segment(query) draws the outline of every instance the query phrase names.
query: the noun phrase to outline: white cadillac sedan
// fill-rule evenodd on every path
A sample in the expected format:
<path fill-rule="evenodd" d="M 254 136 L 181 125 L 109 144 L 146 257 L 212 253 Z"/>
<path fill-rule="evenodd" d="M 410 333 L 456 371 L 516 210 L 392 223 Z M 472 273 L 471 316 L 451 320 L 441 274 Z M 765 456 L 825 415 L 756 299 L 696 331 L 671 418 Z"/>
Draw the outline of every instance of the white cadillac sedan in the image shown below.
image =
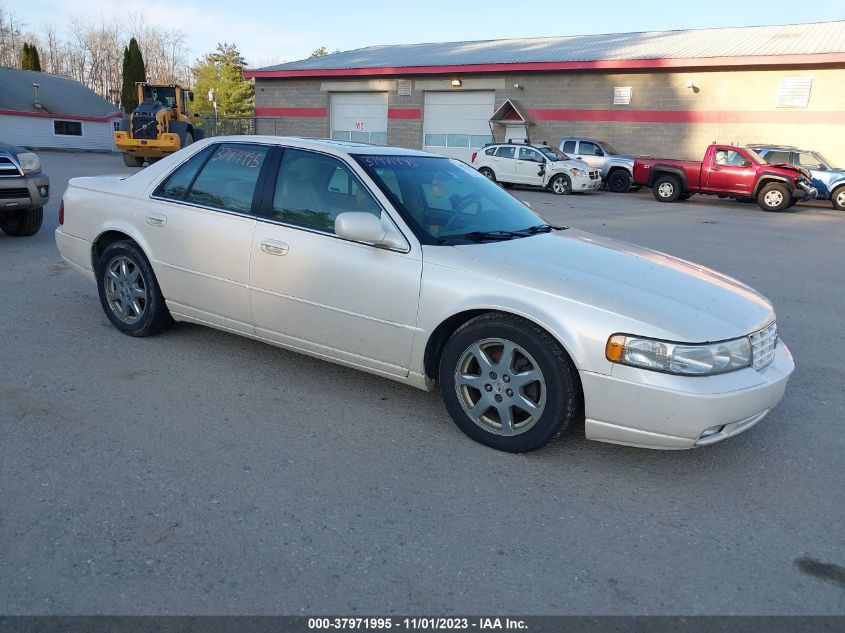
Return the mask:
<path fill-rule="evenodd" d="M 455 160 L 412 150 L 293 138 L 251 136 L 210 138 L 194 144 L 133 175 L 75 178 L 64 195 L 55 242 L 66 262 L 96 283 L 102 307 L 115 328 L 133 337 L 153 334 L 176 320 L 211 326 L 430 390 L 438 383 L 448 412 L 460 429 L 473 439 L 503 451 L 523 452 L 541 448 L 583 417 L 589 439 L 651 448 L 682 449 L 714 443 L 752 427 L 779 402 L 795 365 L 779 336 L 771 303 L 748 286 L 709 269 L 663 254 L 565 227 L 554 227 L 475 170 Z"/>

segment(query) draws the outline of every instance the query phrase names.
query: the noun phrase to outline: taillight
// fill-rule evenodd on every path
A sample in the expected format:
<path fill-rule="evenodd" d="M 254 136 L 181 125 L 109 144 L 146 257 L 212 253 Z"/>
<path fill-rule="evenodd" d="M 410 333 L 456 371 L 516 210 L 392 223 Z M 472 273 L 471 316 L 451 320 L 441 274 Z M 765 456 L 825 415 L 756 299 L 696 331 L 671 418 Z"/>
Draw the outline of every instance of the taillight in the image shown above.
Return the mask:
<path fill-rule="evenodd" d="M 63 200 L 60 201 L 60 202 L 58 214 L 58 221 L 59 225 L 63 225 L 64 219 L 64 207 Z"/>
<path fill-rule="evenodd" d="M 474 163 L 476 159 L 477 153 L 478 152 L 473 152 L 471 158 L 471 162 Z"/>

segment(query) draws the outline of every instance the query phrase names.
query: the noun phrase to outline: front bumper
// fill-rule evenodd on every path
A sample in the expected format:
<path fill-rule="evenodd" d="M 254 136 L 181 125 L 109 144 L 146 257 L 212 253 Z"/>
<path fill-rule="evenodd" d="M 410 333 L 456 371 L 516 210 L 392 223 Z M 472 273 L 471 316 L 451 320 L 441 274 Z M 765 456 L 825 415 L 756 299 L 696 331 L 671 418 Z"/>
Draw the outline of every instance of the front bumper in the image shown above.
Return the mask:
<path fill-rule="evenodd" d="M 571 176 L 572 187 L 572 191 L 590 191 L 600 189 L 602 184 L 601 176 L 599 171 L 595 170 L 587 173 L 586 175 Z M 596 177 L 590 177 L 591 172 Z"/>
<path fill-rule="evenodd" d="M 0 178 L 0 211 L 22 211 L 45 206 L 49 200 L 49 177 L 41 172 L 35 175 L 16 177 Z"/>
<path fill-rule="evenodd" d="M 781 399 L 794 366 L 791 354 L 783 342 L 778 342 L 773 363 L 758 371 L 750 368 L 730 373 L 707 377 L 683 377 L 617 365 L 613 365 L 614 375 L 580 372 L 584 392 L 587 439 L 657 449 L 686 449 L 718 442 L 746 430 L 761 420 Z"/>
<path fill-rule="evenodd" d="M 181 142 L 178 134 L 170 133 L 162 133 L 158 139 L 137 139 L 130 137 L 129 133 L 124 131 L 116 131 L 114 134 L 114 142 L 118 150 L 126 152 L 136 156 L 145 157 L 163 157 L 181 149 Z"/>
<path fill-rule="evenodd" d="M 811 185 L 803 182 L 799 182 L 797 187 L 793 190 L 793 195 L 800 200 L 811 200 L 818 197 L 818 189 Z"/>

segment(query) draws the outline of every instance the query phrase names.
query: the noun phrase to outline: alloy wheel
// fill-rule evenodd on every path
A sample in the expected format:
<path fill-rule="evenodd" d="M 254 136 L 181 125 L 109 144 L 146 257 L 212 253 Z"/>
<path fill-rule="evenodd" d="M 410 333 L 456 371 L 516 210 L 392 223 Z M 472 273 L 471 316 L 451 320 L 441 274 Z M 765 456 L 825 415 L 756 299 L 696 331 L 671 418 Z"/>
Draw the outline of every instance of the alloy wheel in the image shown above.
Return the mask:
<path fill-rule="evenodd" d="M 119 254 L 108 262 L 103 279 L 106 298 L 111 309 L 117 318 L 128 324 L 134 324 L 142 317 L 146 309 L 148 301 L 147 287 L 139 266 L 131 258 Z"/>

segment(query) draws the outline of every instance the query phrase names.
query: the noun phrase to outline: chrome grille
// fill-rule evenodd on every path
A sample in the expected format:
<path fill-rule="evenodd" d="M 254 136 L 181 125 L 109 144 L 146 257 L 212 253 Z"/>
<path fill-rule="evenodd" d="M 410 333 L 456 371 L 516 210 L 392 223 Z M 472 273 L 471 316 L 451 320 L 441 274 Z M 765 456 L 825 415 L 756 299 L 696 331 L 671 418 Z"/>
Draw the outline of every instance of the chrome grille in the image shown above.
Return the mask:
<path fill-rule="evenodd" d="M 776 323 L 774 322 L 768 326 L 750 335 L 750 340 L 752 352 L 752 364 L 753 368 L 758 370 L 763 368 L 770 364 L 773 360 L 775 355 L 775 350 L 778 340 L 778 332 Z"/>
<path fill-rule="evenodd" d="M 0 155 L 0 176 L 8 176 L 17 177 L 22 175 L 16 164 L 12 160 L 10 157 Z"/>
<path fill-rule="evenodd" d="M 0 189 L 0 199 L 14 199 L 29 198 L 30 196 L 29 190 L 26 188 L 8 188 L 4 189 Z"/>
<path fill-rule="evenodd" d="M 589 177 L 592 179 L 597 179 L 598 177 L 598 172 L 596 171 L 593 171 L 589 172 Z"/>

